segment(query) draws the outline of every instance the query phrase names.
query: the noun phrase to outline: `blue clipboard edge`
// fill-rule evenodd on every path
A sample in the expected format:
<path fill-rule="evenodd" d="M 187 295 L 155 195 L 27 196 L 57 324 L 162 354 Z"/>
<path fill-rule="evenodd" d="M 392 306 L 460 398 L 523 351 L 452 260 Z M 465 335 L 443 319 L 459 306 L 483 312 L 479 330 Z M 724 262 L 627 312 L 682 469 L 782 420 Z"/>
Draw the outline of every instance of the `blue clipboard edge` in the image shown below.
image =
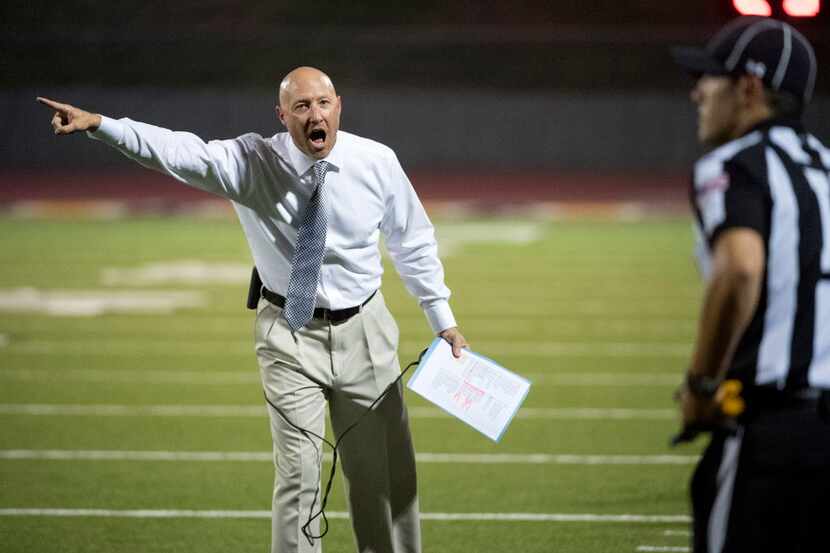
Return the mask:
<path fill-rule="evenodd" d="M 525 381 L 528 385 L 526 390 L 519 403 L 517 408 L 513 412 L 510 416 L 505 425 L 501 433 L 493 440 L 497 443 L 500 441 L 507 429 L 510 425 L 521 407 L 527 396 L 529 392 L 532 385 L 532 382 L 525 378 L 519 375 L 516 375 L 521 379 Z"/>
<path fill-rule="evenodd" d="M 487 435 L 474 427 L 473 428 L 486 437 L 498 444 L 517 414 L 528 394 L 532 385 L 532 381 L 517 373 L 510 371 L 494 360 L 488 357 L 468 349 L 465 353 L 470 354 L 494 364 L 508 371 L 527 384 L 527 389 L 519 402 L 518 406 L 509 417 L 501 433 L 495 439 Z M 444 341 L 442 337 L 436 337 L 431 343 L 427 351 L 418 366 L 416 370 L 407 382 L 407 387 L 411 389 L 410 383 L 417 378 L 423 366 L 441 342 Z M 454 418 L 458 418 L 445 409 L 433 403 L 435 405 Z"/>

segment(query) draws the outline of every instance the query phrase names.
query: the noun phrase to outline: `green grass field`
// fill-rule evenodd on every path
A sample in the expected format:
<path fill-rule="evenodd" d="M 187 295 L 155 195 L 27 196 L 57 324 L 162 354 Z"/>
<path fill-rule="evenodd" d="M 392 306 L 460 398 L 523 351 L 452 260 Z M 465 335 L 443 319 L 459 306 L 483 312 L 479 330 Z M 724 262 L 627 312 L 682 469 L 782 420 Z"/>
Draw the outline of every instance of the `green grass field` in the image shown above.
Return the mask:
<path fill-rule="evenodd" d="M 106 269 L 133 270 L 155 263 L 248 264 L 250 257 L 235 220 L 149 217 L 109 221 L 0 219 L 0 292 L 13 299 L 0 300 L 0 549 L 4 552 L 267 552 L 271 487 L 270 438 L 252 347 L 253 313 L 244 309 L 246 283 L 238 278 L 223 282 L 160 281 L 141 285 L 104 284 Z M 689 221 L 667 219 L 633 223 L 602 221 L 532 222 L 517 220 L 436 221 L 441 242 L 453 245 L 445 261 L 453 308 L 472 347 L 534 381 L 524 408 L 497 445 L 457 420 L 443 417 L 413 393 L 408 396 L 417 451 L 425 552 L 432 553 L 520 551 L 526 553 L 681 551 L 688 545 L 686 485 L 702 443 L 673 450 L 666 445 L 677 425 L 671 395 L 689 355 L 701 287 L 692 260 Z M 198 303 L 171 312 L 111 312 L 93 317 L 7 309 L 27 293 L 71 297 L 79 292 L 116 295 L 134 291 L 196 293 Z M 401 360 L 408 363 L 432 339 L 423 315 L 388 264 L 383 291 L 401 329 Z M 341 484 L 336 482 L 329 508 L 334 514 L 324 552 L 354 552 Z M 160 511 L 221 511 L 216 518 L 160 517 Z M 516 228 L 531 224 L 535 238 L 511 242 L 503 238 Z M 198 456 L 205 453 L 252 453 L 248 457 Z M 37 514 L 25 509 L 66 509 L 61 517 L 54 511 Z M 469 454 L 465 457 L 437 458 L 431 454 Z"/>

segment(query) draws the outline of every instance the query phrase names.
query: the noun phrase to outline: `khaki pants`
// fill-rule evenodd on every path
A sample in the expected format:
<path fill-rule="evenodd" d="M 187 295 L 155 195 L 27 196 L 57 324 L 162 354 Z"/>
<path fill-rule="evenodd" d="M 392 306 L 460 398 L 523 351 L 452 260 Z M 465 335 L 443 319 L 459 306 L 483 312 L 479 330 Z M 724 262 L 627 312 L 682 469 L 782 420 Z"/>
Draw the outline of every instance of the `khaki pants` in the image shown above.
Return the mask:
<path fill-rule="evenodd" d="M 256 350 L 263 385 L 268 398 L 296 425 L 318 435 L 324 434 L 326 400 L 328 401 L 333 434 L 339 437 L 401 372 L 397 356 L 398 329 L 379 292 L 357 314 L 339 325 L 314 319 L 307 326 L 292 334 L 278 307 L 261 298 L 258 306 L 256 325 Z M 420 553 L 420 531 L 414 454 L 400 382 L 347 436 L 339 447 L 357 550 L 361 553 Z M 272 510 L 272 553 L 321 552 L 320 539 L 311 545 L 302 533 L 321 477 L 321 443 L 290 426 L 273 408 L 269 408 L 276 474 Z M 319 518 L 311 528 L 314 534 L 319 533 Z M 319 508 L 321 497 L 317 497 L 315 507 Z"/>

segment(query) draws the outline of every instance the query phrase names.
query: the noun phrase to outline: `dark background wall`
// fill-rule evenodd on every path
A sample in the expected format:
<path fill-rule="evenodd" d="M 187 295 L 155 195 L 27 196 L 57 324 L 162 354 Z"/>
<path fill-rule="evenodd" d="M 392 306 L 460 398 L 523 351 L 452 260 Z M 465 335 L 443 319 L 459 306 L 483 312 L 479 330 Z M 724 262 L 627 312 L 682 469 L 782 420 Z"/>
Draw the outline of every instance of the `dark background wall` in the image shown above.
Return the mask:
<path fill-rule="evenodd" d="M 659 91 L 573 93 L 553 90 L 506 94 L 470 89 L 365 89 L 340 89 L 344 106 L 342 129 L 379 140 L 395 149 L 406 168 L 463 170 L 524 169 L 661 170 L 683 169 L 700 151 L 694 139 L 695 111 L 685 94 Z M 251 131 L 267 136 L 281 130 L 274 114 L 274 93 L 267 89 L 204 88 L 193 90 L 161 88 L 77 88 L 41 87 L 0 92 L 2 134 L 7 141 L 0 156 L 0 164 L 7 167 L 28 168 L 57 166 L 79 168 L 116 167 L 127 164 L 120 155 L 81 136 L 57 138 L 50 133 L 48 111 L 33 102 L 36 94 L 46 94 L 89 107 L 113 117 L 125 116 L 179 130 L 189 130 L 205 138 L 227 138 Z M 823 97 L 811 108 L 809 121 L 818 134 L 830 138 L 830 103 Z"/>
<path fill-rule="evenodd" d="M 57 144 L 49 132 L 47 111 L 33 102 L 34 95 L 47 95 L 114 116 L 127 116 L 169 127 L 190 130 L 206 138 L 234 136 L 249 131 L 270 134 L 278 130 L 273 114 L 274 86 L 287 71 L 300 64 L 317 65 L 331 74 L 344 100 L 343 128 L 393 145 L 406 165 L 419 168 L 591 169 L 609 171 L 635 169 L 681 169 L 700 152 L 694 142 L 694 110 L 688 99 L 689 79 L 672 66 L 670 45 L 701 43 L 735 14 L 729 0 L 614 2 L 610 1 L 440 2 L 432 0 L 400 4 L 369 0 L 359 3 L 324 0 L 311 4 L 274 2 L 89 0 L 57 3 L 13 0 L 0 7 L 0 128 L 0 169 L 116 166 L 125 162 L 103 148 L 91 148 L 81 136 Z M 808 124 L 817 134 L 830 139 L 830 77 L 819 73 L 816 104 L 809 113 Z M 818 20 L 793 22 L 815 43 L 821 70 L 830 58 L 830 20 L 825 12 Z"/>

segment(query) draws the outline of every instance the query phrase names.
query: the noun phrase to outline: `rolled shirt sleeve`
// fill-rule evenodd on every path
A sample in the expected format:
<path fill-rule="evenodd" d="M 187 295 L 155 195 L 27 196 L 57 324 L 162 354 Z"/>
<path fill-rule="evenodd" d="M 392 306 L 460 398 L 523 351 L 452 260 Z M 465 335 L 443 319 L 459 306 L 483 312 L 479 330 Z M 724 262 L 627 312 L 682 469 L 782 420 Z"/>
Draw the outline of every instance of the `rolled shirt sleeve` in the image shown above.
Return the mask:
<path fill-rule="evenodd" d="M 444 269 L 438 255 L 434 229 L 414 189 L 395 155 L 391 153 L 387 162 L 389 179 L 386 197 L 386 207 L 381 226 L 390 256 L 408 291 L 418 299 L 433 331 L 437 333 L 457 325 L 448 301 L 451 293 L 444 281 Z"/>

